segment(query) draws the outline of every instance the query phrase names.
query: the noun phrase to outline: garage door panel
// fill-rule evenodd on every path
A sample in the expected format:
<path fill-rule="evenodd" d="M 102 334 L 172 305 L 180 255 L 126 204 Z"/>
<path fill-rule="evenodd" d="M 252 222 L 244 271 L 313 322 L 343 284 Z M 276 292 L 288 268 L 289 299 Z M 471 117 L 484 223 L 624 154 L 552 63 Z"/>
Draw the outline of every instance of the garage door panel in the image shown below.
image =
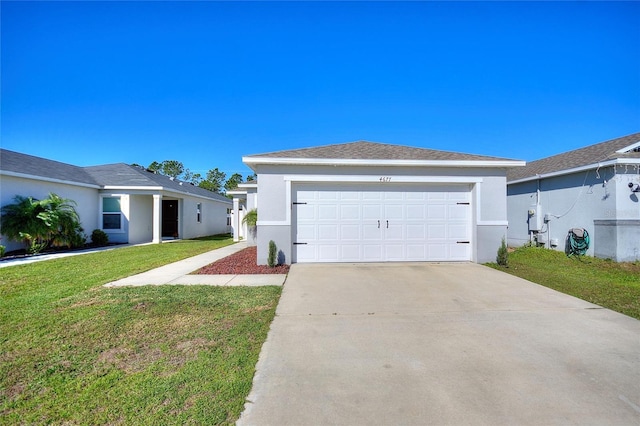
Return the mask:
<path fill-rule="evenodd" d="M 323 225 L 321 224 L 317 226 L 318 233 L 317 231 L 317 239 L 320 241 L 337 241 L 339 237 L 338 234 L 338 228 L 334 225 Z"/>
<path fill-rule="evenodd" d="M 340 199 L 346 201 L 359 201 L 361 197 L 360 196 L 359 192 L 353 191 L 342 191 L 338 194 L 340 194 Z"/>
<path fill-rule="evenodd" d="M 392 261 L 401 261 L 405 260 L 404 244 L 388 244 L 388 243 L 384 245 L 385 253 L 385 260 Z"/>
<path fill-rule="evenodd" d="M 358 244 L 344 244 L 344 243 L 340 245 L 340 257 L 342 261 L 352 261 L 356 262 L 361 260 L 361 246 Z"/>
<path fill-rule="evenodd" d="M 362 219 L 367 220 L 378 220 L 382 218 L 381 206 L 376 204 L 362 204 Z"/>
<path fill-rule="evenodd" d="M 375 245 L 369 244 L 365 244 L 362 248 L 363 257 L 362 260 L 367 261 L 375 262 L 383 260 L 382 251 L 382 244 L 376 244 Z"/>
<path fill-rule="evenodd" d="M 425 206 L 420 204 L 413 205 L 406 205 L 406 219 L 411 220 L 425 220 L 426 216 Z"/>
<path fill-rule="evenodd" d="M 361 193 L 362 200 L 365 201 L 379 201 L 383 199 L 383 196 L 381 192 L 373 191 L 366 191 Z"/>
<path fill-rule="evenodd" d="M 445 243 L 440 244 L 431 243 L 427 245 L 427 255 L 429 259 L 434 260 L 445 260 L 447 252 L 447 246 Z"/>
<path fill-rule="evenodd" d="M 335 221 L 338 217 L 338 209 L 337 205 L 318 205 L 318 215 L 317 219 L 320 221 Z"/>
<path fill-rule="evenodd" d="M 470 255 L 470 249 L 469 244 L 452 244 L 450 247 L 450 251 L 449 256 L 451 260 L 457 261 L 468 260 Z"/>
<path fill-rule="evenodd" d="M 311 205 L 298 205 L 296 211 L 297 217 L 299 221 L 311 221 L 315 220 L 316 214 L 316 210 L 315 206 Z"/>
<path fill-rule="evenodd" d="M 404 231 L 405 227 L 403 224 L 396 224 L 392 223 L 385 226 L 384 233 L 384 238 L 386 241 L 395 240 L 401 240 L 401 241 L 405 240 L 405 235 Z"/>
<path fill-rule="evenodd" d="M 468 201 L 469 197 L 469 193 L 465 191 L 458 191 L 460 192 L 450 191 L 452 192 L 448 192 L 448 199 L 452 201 L 459 201 L 461 202 Z"/>
<path fill-rule="evenodd" d="M 448 236 L 450 239 L 465 240 L 469 239 L 468 231 L 468 227 L 464 224 L 454 225 L 456 224 L 448 224 Z"/>
<path fill-rule="evenodd" d="M 462 221 L 466 220 L 469 214 L 469 205 L 449 205 L 448 219 L 451 220 L 462 220 Z"/>
<path fill-rule="evenodd" d="M 302 190 L 298 190 L 296 194 L 296 198 L 298 202 L 307 202 L 315 200 L 316 198 L 317 191 Z"/>
<path fill-rule="evenodd" d="M 422 224 L 408 224 L 406 227 L 406 240 L 425 240 L 427 235 L 426 230 L 426 225 L 421 223 Z"/>
<path fill-rule="evenodd" d="M 410 202 L 419 201 L 424 202 L 426 199 L 426 194 L 423 192 L 407 192 L 406 195 L 406 200 Z"/>
<path fill-rule="evenodd" d="M 297 245 L 293 247 L 295 247 L 296 259 L 297 262 L 315 262 L 318 258 L 316 250 L 317 246 L 305 245 Z"/>
<path fill-rule="evenodd" d="M 316 225 L 310 224 L 299 224 L 297 228 L 297 234 L 296 232 L 297 239 L 302 241 L 307 240 L 316 240 L 317 238 L 316 229 Z"/>
<path fill-rule="evenodd" d="M 427 258 L 426 252 L 426 248 L 424 244 L 406 244 L 406 260 L 411 261 L 422 261 Z"/>
<path fill-rule="evenodd" d="M 344 224 L 340 226 L 340 237 L 342 241 L 358 241 L 362 239 L 360 231 L 361 226 L 358 224 Z"/>
<path fill-rule="evenodd" d="M 340 220 L 361 220 L 361 210 L 359 205 L 351 204 L 347 204 L 349 205 L 344 205 L 340 206 Z"/>
<path fill-rule="evenodd" d="M 446 226 L 443 224 L 433 224 L 428 226 L 427 240 L 437 240 L 439 239 L 442 240 L 446 238 L 447 237 Z"/>
<path fill-rule="evenodd" d="M 322 201 L 336 201 L 339 199 L 340 193 L 335 191 L 318 191 L 317 194 L 317 200 Z"/>
<path fill-rule="evenodd" d="M 320 258 L 324 261 L 331 262 L 336 262 L 340 260 L 338 255 L 339 249 L 338 244 L 334 244 L 324 245 L 318 245 L 318 254 Z"/>
<path fill-rule="evenodd" d="M 382 232 L 379 224 L 373 223 L 366 223 L 362 225 L 363 237 L 363 241 L 372 240 L 377 241 L 382 239 Z"/>
<path fill-rule="evenodd" d="M 384 220 L 390 220 L 388 221 L 398 220 L 402 220 L 404 215 L 404 204 L 398 204 L 394 203 L 392 204 L 388 204 L 384 206 Z"/>
<path fill-rule="evenodd" d="M 447 210 L 445 205 L 443 204 L 439 204 L 441 205 L 428 205 L 427 208 L 427 215 L 428 219 L 433 220 L 445 220 L 446 218 Z"/>
<path fill-rule="evenodd" d="M 471 217 L 470 195 L 468 187 L 459 189 L 443 186 L 420 189 L 408 187 L 398 187 L 383 191 L 361 190 L 354 186 L 343 190 L 320 189 L 316 190 L 297 190 L 293 197 L 298 203 L 294 204 L 295 242 L 300 243 L 294 246 L 294 259 L 298 262 L 339 262 L 424 261 L 470 260 L 472 244 L 458 244 L 458 241 L 471 241 Z"/>

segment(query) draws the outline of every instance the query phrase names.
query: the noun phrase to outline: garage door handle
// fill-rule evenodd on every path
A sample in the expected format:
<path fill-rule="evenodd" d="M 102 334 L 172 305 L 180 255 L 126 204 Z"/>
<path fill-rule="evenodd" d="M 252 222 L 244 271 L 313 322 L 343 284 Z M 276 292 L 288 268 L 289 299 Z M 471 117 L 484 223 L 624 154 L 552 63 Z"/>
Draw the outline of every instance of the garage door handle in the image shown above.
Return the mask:
<path fill-rule="evenodd" d="M 470 241 L 457 241 L 458 244 L 470 244 Z"/>
<path fill-rule="evenodd" d="M 294 242 L 293 245 L 307 245 L 306 241 L 305 243 L 298 242 Z"/>
<path fill-rule="evenodd" d="M 378 220 L 378 228 L 380 228 L 380 220 Z"/>
<path fill-rule="evenodd" d="M 388 230 L 389 226 L 389 222 L 387 219 L 386 223 L 386 227 Z"/>

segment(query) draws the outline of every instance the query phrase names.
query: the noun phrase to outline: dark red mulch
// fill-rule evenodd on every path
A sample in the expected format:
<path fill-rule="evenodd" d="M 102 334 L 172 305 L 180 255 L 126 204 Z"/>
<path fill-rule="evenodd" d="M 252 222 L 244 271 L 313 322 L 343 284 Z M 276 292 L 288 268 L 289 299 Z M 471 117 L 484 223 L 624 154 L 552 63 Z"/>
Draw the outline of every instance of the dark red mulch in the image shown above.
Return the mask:
<path fill-rule="evenodd" d="M 195 272 L 195 274 L 283 274 L 287 274 L 289 270 L 289 265 L 280 265 L 272 268 L 266 265 L 256 265 L 257 251 L 257 247 L 253 247 L 249 247 L 215 262 L 202 268 Z"/>

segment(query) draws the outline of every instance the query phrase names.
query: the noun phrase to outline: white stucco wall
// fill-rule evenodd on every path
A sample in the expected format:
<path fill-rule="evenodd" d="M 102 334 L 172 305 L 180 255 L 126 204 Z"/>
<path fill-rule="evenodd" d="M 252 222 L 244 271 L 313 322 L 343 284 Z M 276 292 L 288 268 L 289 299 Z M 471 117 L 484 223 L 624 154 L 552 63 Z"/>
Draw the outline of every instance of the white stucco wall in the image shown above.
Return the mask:
<path fill-rule="evenodd" d="M 380 176 L 408 178 L 412 177 L 431 178 L 441 183 L 454 182 L 459 178 L 476 182 L 472 184 L 474 199 L 473 233 L 475 241 L 473 260 L 480 263 L 495 261 L 496 254 L 501 242 L 502 237 L 506 236 L 507 223 L 506 200 L 506 170 L 499 168 L 474 168 L 468 167 L 460 168 L 388 167 L 324 166 L 289 166 L 257 165 L 256 169 L 258 176 L 259 212 L 257 239 L 259 264 L 266 264 L 268 253 L 268 241 L 273 240 L 282 252 L 287 263 L 291 263 L 292 247 L 291 206 L 291 188 L 295 183 L 288 183 L 284 176 L 331 176 L 331 181 L 336 182 L 360 176 Z"/>
<path fill-rule="evenodd" d="M 129 222 L 129 234 L 128 236 L 130 244 L 138 244 L 151 242 L 153 238 L 153 225 L 152 221 L 153 215 L 153 199 L 152 195 L 147 195 L 133 194 L 129 196 L 130 211 Z"/>
<path fill-rule="evenodd" d="M 81 224 L 85 232 L 89 237 L 93 230 L 99 227 L 98 222 L 99 217 L 98 210 L 99 203 L 98 196 L 98 189 L 84 187 L 61 183 L 49 182 L 45 182 L 26 178 L 2 175 L 0 178 L 0 205 L 4 206 L 8 204 L 12 204 L 16 195 L 41 199 L 45 198 L 52 192 L 63 198 L 71 199 L 77 203 L 75 208 L 80 218 Z M 23 243 L 8 240 L 4 235 L 0 243 L 4 245 L 8 251 L 24 248 Z"/>
<path fill-rule="evenodd" d="M 186 196 L 182 195 L 180 206 L 180 215 L 179 219 L 180 233 L 181 238 L 186 239 L 226 233 L 228 232 L 227 217 L 227 209 L 232 207 L 232 201 L 225 202 L 209 200 L 202 198 Z M 201 222 L 197 222 L 197 204 L 201 202 Z"/>
<path fill-rule="evenodd" d="M 640 204 L 626 185 L 638 175 L 621 173 L 619 166 L 617 174 L 613 167 L 609 167 L 567 175 L 526 182 L 509 185 L 507 198 L 509 223 L 508 238 L 509 245 L 518 246 L 526 244 L 529 240 L 528 210 L 535 204 L 538 197 L 537 192 L 539 188 L 539 200 L 541 215 L 550 214 L 550 221 L 543 227 L 540 238 L 548 248 L 550 240 L 557 239 L 559 244 L 554 249 L 564 251 L 566 238 L 570 228 L 584 228 L 589 232 L 591 244 L 587 254 L 593 256 L 598 243 L 595 233 L 594 220 L 619 219 L 640 219 Z M 602 245 L 610 243 L 602 241 Z"/>

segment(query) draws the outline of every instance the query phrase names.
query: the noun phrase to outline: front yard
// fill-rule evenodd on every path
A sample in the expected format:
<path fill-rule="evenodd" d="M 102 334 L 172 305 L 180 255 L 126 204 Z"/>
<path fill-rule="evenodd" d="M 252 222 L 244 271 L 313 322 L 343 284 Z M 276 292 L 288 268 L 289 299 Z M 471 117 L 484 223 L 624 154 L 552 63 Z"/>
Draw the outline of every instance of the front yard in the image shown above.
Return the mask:
<path fill-rule="evenodd" d="M 102 284 L 232 243 L 226 237 L 120 249 L 1 269 L 0 275 L 0 424 L 232 424 L 238 418 L 251 387 L 255 364 L 275 311 L 281 287 L 252 287 L 164 286 L 125 288 L 103 288 Z"/>
<path fill-rule="evenodd" d="M 540 248 L 530 247 L 522 247 L 509 254 L 509 268 L 500 267 L 494 264 L 488 265 L 497 269 L 576 297 L 635 318 L 640 320 L 640 262 L 621 263 L 590 257 L 573 257 L 569 258 L 562 252 Z"/>

